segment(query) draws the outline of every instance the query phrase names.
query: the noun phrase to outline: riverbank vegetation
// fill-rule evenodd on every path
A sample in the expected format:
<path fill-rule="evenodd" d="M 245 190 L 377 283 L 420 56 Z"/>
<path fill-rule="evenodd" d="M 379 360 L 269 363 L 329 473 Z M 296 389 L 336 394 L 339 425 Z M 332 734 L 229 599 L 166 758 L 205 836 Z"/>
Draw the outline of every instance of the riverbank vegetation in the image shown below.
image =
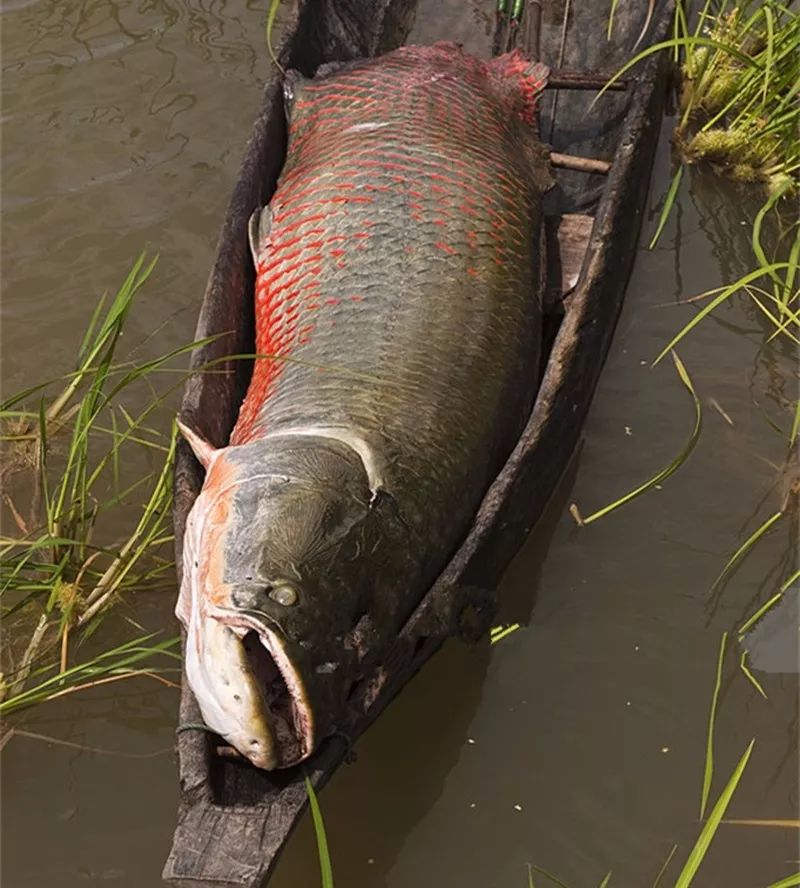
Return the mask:
<path fill-rule="evenodd" d="M 761 194 L 762 204 L 750 220 L 753 269 L 736 280 L 682 300 L 695 306 L 696 314 L 654 355 L 654 365 L 670 354 L 696 408 L 692 433 L 676 459 L 650 479 L 584 518 L 575 503 L 570 509 L 578 525 L 586 526 L 652 489 L 656 489 L 688 459 L 698 440 L 702 425 L 701 400 L 675 350 L 703 321 L 732 299 L 748 300 L 767 321 L 760 348 L 774 348 L 784 342 L 795 354 L 800 342 L 800 225 L 796 201 L 800 186 L 800 22 L 790 3 L 706 0 L 694 19 L 683 0 L 677 1 L 673 38 L 641 51 L 613 77 L 615 81 L 645 58 L 660 51 L 673 53 L 678 83 L 676 123 L 673 133 L 676 165 L 649 248 L 654 248 L 678 198 L 686 164 L 698 165 L 706 174 L 726 177 Z M 800 400 L 796 400 L 783 428 L 774 428 L 784 439 L 786 457 L 777 469 L 781 489 L 779 508 L 767 516 L 731 553 L 708 592 L 714 600 L 754 548 L 782 522 L 796 521 L 800 493 L 798 451 L 800 444 Z M 723 662 L 728 641 L 726 632 L 721 642 L 711 703 L 700 808 L 701 832 L 674 884 L 678 888 L 690 885 L 746 767 L 755 739 L 747 747 L 710 813 L 706 814 L 714 770 L 714 733 Z M 767 693 L 748 667 L 748 634 L 791 594 L 796 595 L 800 573 L 793 558 L 787 567 L 782 564 L 774 593 L 735 629 L 740 647 L 739 673 L 765 701 Z M 767 887 L 784 888 L 800 885 L 800 873 L 794 873 Z M 567 888 L 557 877 L 532 866 L 528 888 L 533 886 L 536 871 L 551 883 Z M 674 853 L 674 848 L 653 884 L 660 885 Z M 800 822 L 781 821 L 775 827 L 799 829 Z M 771 825 L 766 821 L 741 821 L 756 826 Z M 610 872 L 601 885 L 610 884 Z M 764 235 L 769 219 L 770 235 Z"/>
<path fill-rule="evenodd" d="M 133 640 L 109 646 L 95 639 L 84 656 L 83 643 L 96 634 L 105 616 L 123 596 L 161 588 L 171 595 L 174 584 L 171 519 L 172 462 L 177 439 L 174 425 L 164 433 L 153 421 L 186 374 L 173 363 L 194 346 L 188 346 L 152 360 L 120 359 L 118 355 L 121 334 L 138 295 L 157 263 L 141 255 L 112 299 L 101 298 L 78 350 L 75 369 L 64 378 L 40 384 L 7 398 L 0 407 L 0 428 L 4 454 L 0 488 L 5 513 L 0 544 L 0 600 L 3 612 L 3 665 L 0 712 L 4 714 L 93 685 L 144 674 L 165 680 L 163 671 L 178 672 L 177 639 L 139 633 Z"/>
<path fill-rule="evenodd" d="M 672 38 L 654 44 L 634 56 L 609 80 L 609 86 L 652 54 L 667 51 L 674 56 L 678 86 L 677 115 L 672 141 L 683 163 L 705 163 L 714 173 L 725 175 L 736 181 L 760 185 L 773 205 L 778 198 L 794 196 L 800 188 L 800 102 L 800 20 L 791 5 L 771 0 L 706 0 L 698 11 L 685 0 L 677 0 Z M 667 196 L 656 239 L 673 202 L 683 171 L 679 165 Z"/>

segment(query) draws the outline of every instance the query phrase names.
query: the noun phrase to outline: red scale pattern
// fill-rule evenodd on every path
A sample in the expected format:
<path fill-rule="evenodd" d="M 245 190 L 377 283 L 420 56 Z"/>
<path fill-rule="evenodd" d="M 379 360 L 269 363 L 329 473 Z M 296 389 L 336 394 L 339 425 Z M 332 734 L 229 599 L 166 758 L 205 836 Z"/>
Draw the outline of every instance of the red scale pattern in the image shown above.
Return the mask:
<path fill-rule="evenodd" d="M 471 287 L 495 274 L 489 268 L 517 264 L 525 251 L 529 223 L 519 194 L 526 186 L 518 168 L 506 169 L 495 147 L 509 141 L 510 118 L 533 119 L 536 97 L 543 86 L 547 69 L 533 65 L 516 52 L 487 63 L 464 55 L 452 43 L 430 47 L 409 47 L 321 79 L 299 84 L 293 108 L 287 161 L 271 204 L 272 225 L 258 261 L 256 288 L 256 349 L 260 355 L 230 443 L 242 445 L 266 431 L 268 404 L 292 366 L 291 358 L 303 359 L 322 331 L 341 326 L 367 300 L 366 269 L 379 278 L 381 265 L 377 250 L 392 250 L 432 262 L 437 252 L 453 262 L 451 277 Z M 464 147 L 439 153 L 438 145 Z M 419 238 L 409 235 L 409 227 L 418 229 Z"/>

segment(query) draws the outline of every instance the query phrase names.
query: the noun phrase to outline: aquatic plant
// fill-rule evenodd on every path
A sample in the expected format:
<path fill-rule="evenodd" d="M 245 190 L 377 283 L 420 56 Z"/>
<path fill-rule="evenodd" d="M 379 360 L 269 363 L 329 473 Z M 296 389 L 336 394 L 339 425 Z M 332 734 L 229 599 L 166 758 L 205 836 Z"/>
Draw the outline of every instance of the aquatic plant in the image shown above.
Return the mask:
<path fill-rule="evenodd" d="M 723 633 L 716 664 L 709 716 L 700 808 L 700 820 L 704 822 L 693 845 L 687 855 L 681 870 L 670 884 L 675 888 L 689 888 L 694 882 L 710 846 L 720 827 L 725 822 L 724 815 L 747 767 L 755 742 L 755 738 L 749 742 L 721 791 L 709 814 L 705 817 L 714 771 L 714 734 L 724 659 L 727 645 L 727 633 Z M 537 888 L 534 878 L 534 872 L 560 888 L 570 888 L 567 884 L 547 870 L 536 865 L 528 864 L 528 888 Z M 652 883 L 652 888 L 659 888 L 678 849 L 678 845 L 673 845 Z M 794 873 L 766 887 L 769 888 L 792 888 L 800 885 L 800 873 Z M 608 872 L 601 882 L 599 888 L 607 888 L 611 883 L 612 872 Z M 740 823 L 765 825 L 765 821 L 734 821 Z M 797 823 L 780 822 L 781 827 Z"/>
<path fill-rule="evenodd" d="M 306 776 L 305 785 L 310 807 L 320 866 L 321 888 L 334 888 L 333 872 L 329 854 L 327 838 L 322 812 L 311 780 Z"/>
<path fill-rule="evenodd" d="M 186 373 L 171 366 L 172 360 L 193 348 L 191 344 L 149 361 L 117 360 L 118 343 L 135 296 L 151 275 L 157 260 L 140 256 L 112 300 L 100 299 L 78 351 L 75 370 L 64 378 L 35 385 L 7 399 L 0 407 L 0 435 L 5 451 L 0 491 L 13 531 L 0 535 L 0 601 L 3 610 L 4 666 L 0 691 L 0 711 L 8 712 L 109 678 L 154 673 L 153 658 L 170 657 L 176 640 L 158 641 L 149 635 L 95 655 L 81 664 L 70 665 L 70 647 L 95 631 L 105 613 L 124 593 L 173 584 L 170 516 L 172 463 L 177 440 L 174 426 L 166 436 L 149 424 Z M 111 537 L 112 518 L 119 513 L 131 518 L 122 539 Z M 154 381 L 170 371 L 180 373 L 179 380 L 159 389 Z M 151 465 L 132 481 L 131 466 Z M 131 411 L 125 404 L 144 403 L 143 409 Z M 127 467 L 122 484 L 120 466 Z"/>
<path fill-rule="evenodd" d="M 685 158 L 691 162 L 706 161 L 738 181 L 765 183 L 771 194 L 795 192 L 800 182 L 800 139 L 797 132 L 800 110 L 796 100 L 800 82 L 800 18 L 787 6 L 771 0 L 758 5 L 748 0 L 733 5 L 724 0 L 712 12 L 708 1 L 698 17 L 695 33 L 706 35 L 711 45 L 687 46 L 681 70 L 680 121 L 675 132 L 676 145 Z"/>
<path fill-rule="evenodd" d="M 673 140 L 685 162 L 706 162 L 716 170 L 740 181 L 762 183 L 772 195 L 793 195 L 800 186 L 800 106 L 797 101 L 800 84 L 800 20 L 795 12 L 777 0 L 706 0 L 690 26 L 691 10 L 685 0 L 677 0 L 672 38 L 656 43 L 632 57 L 611 79 L 606 88 L 647 57 L 662 51 L 672 51 L 680 73 L 679 116 Z M 672 204 L 665 202 L 666 213 Z"/>

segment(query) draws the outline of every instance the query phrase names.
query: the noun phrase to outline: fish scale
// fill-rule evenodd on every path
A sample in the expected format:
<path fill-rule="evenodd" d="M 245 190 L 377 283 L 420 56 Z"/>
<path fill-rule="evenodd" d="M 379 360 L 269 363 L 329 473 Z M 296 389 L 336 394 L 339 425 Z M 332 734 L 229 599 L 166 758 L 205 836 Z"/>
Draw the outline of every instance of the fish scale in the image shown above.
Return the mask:
<path fill-rule="evenodd" d="M 543 165 L 533 131 L 525 122 L 544 73 L 515 53 L 488 64 L 464 55 L 454 45 L 406 48 L 311 81 L 293 80 L 287 160 L 270 206 L 271 224 L 258 257 L 256 293 L 257 353 L 275 357 L 259 359 L 230 443 L 242 444 L 301 426 L 350 424 L 378 443 L 388 462 L 417 477 L 437 500 L 463 497 L 465 461 L 478 481 L 467 494 L 474 502 L 513 436 L 496 434 L 503 425 L 518 428 L 533 395 L 528 382 L 539 358 L 538 235 L 540 190 L 530 167 Z"/>

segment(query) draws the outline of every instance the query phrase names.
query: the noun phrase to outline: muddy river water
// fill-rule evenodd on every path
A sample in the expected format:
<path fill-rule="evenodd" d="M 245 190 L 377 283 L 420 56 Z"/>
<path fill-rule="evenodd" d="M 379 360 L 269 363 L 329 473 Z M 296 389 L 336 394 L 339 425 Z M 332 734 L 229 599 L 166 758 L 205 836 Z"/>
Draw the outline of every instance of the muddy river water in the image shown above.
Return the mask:
<path fill-rule="evenodd" d="M 358 763 L 343 767 L 321 795 L 337 884 L 349 888 L 513 888 L 527 884 L 527 862 L 549 869 L 573 888 L 596 885 L 612 869 L 611 886 L 650 886 L 673 843 L 672 882 L 701 826 L 698 817 L 708 713 L 721 634 L 732 633 L 719 699 L 712 798 L 717 796 L 751 738 L 755 749 L 726 817 L 722 824 L 695 883 L 702 888 L 761 888 L 798 869 L 798 830 L 764 823 L 798 818 L 798 686 L 796 609 L 784 611 L 784 650 L 755 639 L 750 663 L 768 698 L 764 700 L 740 671 L 736 628 L 791 575 L 796 563 L 797 517 L 783 517 L 714 596 L 708 592 L 728 558 L 782 502 L 781 470 L 797 387 L 796 356 L 778 339 L 763 347 L 767 327 L 749 303 L 733 300 L 679 348 L 704 408 L 703 436 L 688 463 L 661 487 L 590 526 L 578 528 L 567 510 L 574 501 L 586 514 L 648 478 L 680 452 L 692 428 L 693 405 L 668 360 L 651 369 L 653 357 L 696 309 L 676 302 L 738 276 L 752 265 L 747 233 L 756 202 L 695 172 L 684 178 L 677 207 L 655 251 L 640 244 L 622 318 L 578 451 L 549 508 L 503 579 L 499 620 L 522 626 L 495 646 L 448 644 L 357 745 Z M 114 289 L 143 247 L 160 252 L 160 262 L 131 315 L 124 337 L 156 355 L 190 341 L 220 222 L 267 71 L 263 0 L 5 0 L 0 7 L 3 45 L 2 368 L 6 393 L 67 371 L 100 292 Z M 156 888 L 169 846 L 178 796 L 174 744 L 178 696 L 174 690 L 143 679 L 77 694 L 15 717 L 2 760 L 2 888 L 81 888 L 92 885 Z M 446 16 L 431 2 L 421 11 L 416 37 L 468 39 L 488 26 L 485 13 L 466 2 Z M 320 883 L 313 833 L 306 819 L 289 845 L 273 883 L 278 888 Z M 125 600 L 121 612 L 144 627 L 174 634 L 173 591 Z M 659 149 L 642 240 L 652 234 L 670 171 L 668 120 Z M 119 640 L 131 637 L 131 626 L 119 619 Z"/>

